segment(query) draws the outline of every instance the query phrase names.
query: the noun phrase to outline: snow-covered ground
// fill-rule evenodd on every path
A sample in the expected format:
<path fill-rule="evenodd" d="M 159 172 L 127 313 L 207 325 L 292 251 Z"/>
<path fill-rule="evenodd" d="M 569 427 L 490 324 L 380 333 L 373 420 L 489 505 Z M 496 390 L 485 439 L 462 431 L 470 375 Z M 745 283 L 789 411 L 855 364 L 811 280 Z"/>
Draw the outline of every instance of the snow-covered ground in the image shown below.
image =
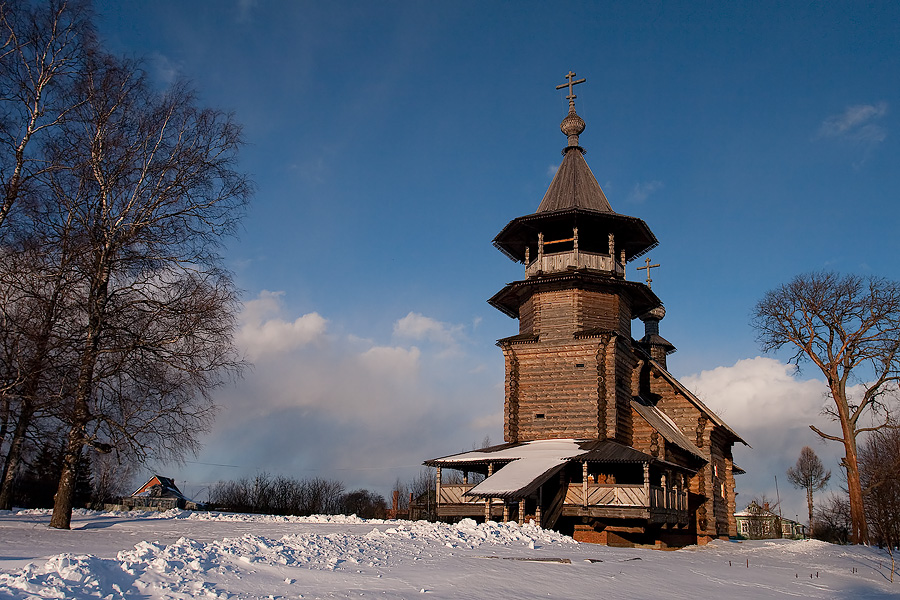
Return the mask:
<path fill-rule="evenodd" d="M 857 599 L 900 597 L 900 583 L 890 584 L 888 555 L 872 548 L 834 546 L 818 541 L 785 541 L 723 542 L 671 552 L 637 549 L 620 549 L 577 543 L 569 538 L 528 525 L 463 522 L 457 525 L 396 521 L 367 521 L 351 517 L 320 517 L 300 518 L 171 511 L 161 514 L 76 511 L 71 532 L 48 529 L 49 511 L 0 511 L 0 598 L 420 598 L 423 593 L 438 598 L 528 599 L 532 598 L 677 599 L 720 598 L 739 599 L 791 597 Z"/>

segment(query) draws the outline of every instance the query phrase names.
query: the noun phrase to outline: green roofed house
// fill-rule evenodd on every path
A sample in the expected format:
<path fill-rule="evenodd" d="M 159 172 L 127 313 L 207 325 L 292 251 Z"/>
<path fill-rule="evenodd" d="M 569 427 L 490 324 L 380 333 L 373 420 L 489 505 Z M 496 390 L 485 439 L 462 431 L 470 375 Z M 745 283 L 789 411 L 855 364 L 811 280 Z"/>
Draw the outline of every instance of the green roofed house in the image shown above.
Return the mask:
<path fill-rule="evenodd" d="M 437 512 L 439 517 L 534 521 L 542 526 L 570 533 L 578 540 L 619 545 L 684 546 L 736 535 L 733 444 L 747 442 L 667 371 L 667 357 L 676 347 L 660 335 L 659 325 L 666 312 L 650 285 L 650 258 L 645 259 L 646 282 L 627 280 L 626 265 L 655 247 L 658 241 L 644 220 L 615 212 L 585 160 L 579 138 L 586 126 L 575 109 L 573 86 L 581 82 L 568 73 L 569 110 L 560 127 L 567 140 L 560 167 L 535 212 L 511 220 L 494 239 L 494 245 L 509 258 L 524 265 L 524 278 L 505 285 L 488 303 L 519 322 L 518 332 L 497 342 L 505 357 L 504 444 L 426 461 L 437 470 Z M 631 331 L 635 317 L 644 322 L 644 335 L 638 339 Z M 448 469 L 459 473 L 452 483 L 441 481 Z M 483 481 L 469 482 L 472 473 L 483 475 Z"/>

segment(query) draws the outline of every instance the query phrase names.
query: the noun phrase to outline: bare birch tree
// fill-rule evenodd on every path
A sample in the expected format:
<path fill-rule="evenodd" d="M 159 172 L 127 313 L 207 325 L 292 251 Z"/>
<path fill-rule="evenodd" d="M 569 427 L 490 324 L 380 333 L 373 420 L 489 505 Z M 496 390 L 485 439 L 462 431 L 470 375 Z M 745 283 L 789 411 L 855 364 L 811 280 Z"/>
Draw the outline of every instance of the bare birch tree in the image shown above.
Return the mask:
<path fill-rule="evenodd" d="M 900 284 L 880 278 L 838 274 L 825 272 L 800 275 L 787 284 L 768 292 L 755 308 L 752 322 L 764 351 L 772 351 L 788 346 L 793 352 L 791 362 L 797 365 L 809 360 L 824 374 L 834 405 L 826 411 L 840 425 L 840 434 L 827 433 L 810 424 L 811 429 L 824 439 L 841 443 L 845 449 L 842 465 L 846 472 L 850 504 L 852 543 L 867 543 L 868 535 L 858 463 L 857 437 L 863 432 L 877 430 L 887 425 L 889 402 L 894 396 L 900 373 Z M 861 393 L 856 397 L 850 397 L 847 385 L 860 383 Z M 878 419 L 869 425 L 869 417 Z"/>
<path fill-rule="evenodd" d="M 2 370 L 0 374 L 0 447 L 5 451 L 0 482 L 0 508 L 10 508 L 13 480 L 21 463 L 26 438 L 33 424 L 52 400 L 45 386 L 49 355 L 53 350 L 53 327 L 60 314 L 61 292 L 68 275 L 59 260 L 62 246 L 46 229 L 35 228 L 33 217 L 46 199 L 42 185 L 43 177 L 57 168 L 44 151 L 44 145 L 59 129 L 71 112 L 83 99 L 74 93 L 75 83 L 83 72 L 85 56 L 95 42 L 89 5 L 81 0 L 0 1 L 0 173 L 0 238 L 3 242 L 2 305 Z M 13 206 L 24 206 L 28 210 L 13 212 Z M 16 224 L 15 214 L 23 215 Z"/>
<path fill-rule="evenodd" d="M 56 166 L 46 161 L 39 148 L 40 139 L 49 135 L 64 122 L 71 110 L 84 99 L 73 94 L 73 84 L 82 71 L 85 54 L 94 37 L 89 6 L 81 0 L 51 0 L 39 2 L 0 0 L 0 123 L 0 230 L 4 226 L 14 205 L 28 189 L 32 181 Z"/>
<path fill-rule="evenodd" d="M 73 267 L 80 276 L 70 336 L 75 355 L 73 381 L 60 415 L 68 429 L 63 465 L 50 526 L 69 528 L 78 456 L 86 445 L 101 451 L 126 446 L 140 458 L 173 457 L 196 448 L 198 434 L 209 425 L 214 409 L 208 393 L 242 368 L 231 339 L 238 302 L 230 275 L 221 266 L 221 238 L 232 232 L 252 187 L 234 165 L 241 142 L 240 129 L 230 115 L 199 107 L 189 87 L 178 83 L 162 94 L 153 91 L 136 64 L 94 51 L 89 58 L 78 94 L 86 99 L 71 111 L 49 150 L 55 162 L 63 167 L 50 173 L 54 200 L 60 215 L 72 215 L 80 248 Z"/>
<path fill-rule="evenodd" d="M 814 511 L 813 494 L 826 486 L 831 476 L 830 470 L 826 471 L 820 459 L 810 447 L 804 445 L 795 465 L 787 470 L 788 480 L 797 488 L 805 490 L 807 495 L 809 526 L 810 532 L 814 532 Z"/>
<path fill-rule="evenodd" d="M 0 480 L 0 509 L 11 509 L 13 484 L 24 455 L 26 440 L 37 419 L 52 418 L 60 405 L 61 393 L 65 388 L 66 365 L 69 359 L 65 343 L 58 338 L 58 325 L 66 314 L 66 293 L 74 274 L 66 270 L 64 265 L 52 264 L 66 244 L 49 236 L 32 235 L 27 243 L 11 250 L 8 245 L 0 276 L 0 287 L 3 291 L 4 339 L 4 364 L 8 385 L 4 393 L 14 425 L 10 433 Z"/>

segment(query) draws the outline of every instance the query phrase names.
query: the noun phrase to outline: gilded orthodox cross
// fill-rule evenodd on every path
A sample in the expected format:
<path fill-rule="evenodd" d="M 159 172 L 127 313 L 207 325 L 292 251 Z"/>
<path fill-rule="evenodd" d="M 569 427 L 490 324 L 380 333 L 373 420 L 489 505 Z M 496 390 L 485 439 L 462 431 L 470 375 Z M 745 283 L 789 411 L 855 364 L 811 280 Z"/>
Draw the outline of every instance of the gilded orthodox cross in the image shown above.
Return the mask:
<path fill-rule="evenodd" d="M 576 74 L 571 71 L 565 76 L 569 82 L 556 86 L 557 90 L 568 87 L 568 94 L 566 97 L 569 101 L 569 105 L 570 109 L 574 110 L 574 101 L 577 96 L 573 92 L 573 86 L 585 82 L 585 78 L 574 80 Z"/>
<path fill-rule="evenodd" d="M 652 281 L 650 274 L 650 270 L 653 268 L 660 267 L 660 264 L 651 264 L 650 265 L 651 261 L 649 257 L 645 259 L 645 266 L 641 267 L 637 267 L 636 270 L 647 270 L 647 274 L 646 283 L 650 289 Z"/>

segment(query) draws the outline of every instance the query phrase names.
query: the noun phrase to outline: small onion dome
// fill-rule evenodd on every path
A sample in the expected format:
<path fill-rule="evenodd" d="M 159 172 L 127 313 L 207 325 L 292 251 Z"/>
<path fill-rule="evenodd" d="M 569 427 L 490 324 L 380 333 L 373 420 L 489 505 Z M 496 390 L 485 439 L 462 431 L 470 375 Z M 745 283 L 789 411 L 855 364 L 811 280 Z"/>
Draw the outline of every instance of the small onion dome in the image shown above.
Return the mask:
<path fill-rule="evenodd" d="M 665 308 L 661 305 L 645 313 L 639 317 L 642 321 L 646 321 L 652 319 L 657 321 L 661 321 L 665 317 L 666 313 Z"/>
<path fill-rule="evenodd" d="M 560 128 L 563 134 L 565 134 L 568 138 L 568 147 L 579 147 L 578 137 L 585 129 L 586 123 L 581 117 L 577 115 L 573 107 L 561 123 Z"/>

